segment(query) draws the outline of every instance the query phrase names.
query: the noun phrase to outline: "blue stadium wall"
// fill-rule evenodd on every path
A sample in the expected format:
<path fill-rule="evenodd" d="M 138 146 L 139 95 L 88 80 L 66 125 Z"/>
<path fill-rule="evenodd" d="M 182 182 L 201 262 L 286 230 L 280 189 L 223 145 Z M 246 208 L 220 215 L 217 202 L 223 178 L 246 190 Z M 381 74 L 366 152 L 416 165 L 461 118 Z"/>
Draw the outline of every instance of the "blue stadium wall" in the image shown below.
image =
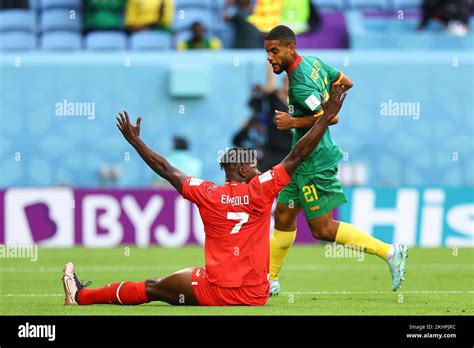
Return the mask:
<path fill-rule="evenodd" d="M 132 116 L 143 115 L 142 136 L 152 147 L 166 154 L 170 149 L 172 135 L 177 134 L 189 137 L 193 154 L 205 163 L 203 177 L 222 183 L 223 177 L 217 166 L 217 153 L 230 144 L 232 135 L 246 120 L 250 114 L 247 104 L 252 84 L 265 81 L 265 53 L 260 51 L 223 51 L 219 52 L 163 52 L 155 54 L 125 52 L 110 54 L 2 54 L 0 58 L 0 187 L 19 186 L 47 186 L 65 183 L 83 187 L 98 186 L 98 168 L 105 163 L 120 165 L 122 172 L 120 186 L 149 186 L 153 176 L 115 128 L 114 117 L 119 110 L 127 109 Z M 345 161 L 366 163 L 370 185 L 439 185 L 458 186 L 474 184 L 474 130 L 473 101 L 474 61 L 472 53 L 411 51 L 386 52 L 376 51 L 349 52 L 345 51 L 300 52 L 317 55 L 351 77 L 355 86 L 346 100 L 340 123 L 331 130 L 334 137 L 346 153 Z M 65 102 L 94 103 L 95 116 L 57 116 L 57 103 Z M 382 107 L 398 103 L 418 103 L 420 115 L 383 116 Z"/>

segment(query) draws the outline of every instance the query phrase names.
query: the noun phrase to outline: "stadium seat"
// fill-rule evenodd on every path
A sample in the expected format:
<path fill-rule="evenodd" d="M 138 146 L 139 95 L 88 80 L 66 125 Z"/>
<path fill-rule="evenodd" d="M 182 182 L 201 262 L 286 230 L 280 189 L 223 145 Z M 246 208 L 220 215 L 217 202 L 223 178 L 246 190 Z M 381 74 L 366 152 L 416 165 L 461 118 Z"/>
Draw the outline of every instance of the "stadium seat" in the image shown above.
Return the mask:
<path fill-rule="evenodd" d="M 176 8 L 176 10 L 173 28 L 178 31 L 182 30 L 186 30 L 190 28 L 191 24 L 196 21 L 203 23 L 207 29 L 211 29 L 212 25 L 212 15 L 211 11 L 199 8 L 192 8 L 180 9 Z"/>
<path fill-rule="evenodd" d="M 221 26 L 213 30 L 212 33 L 213 35 L 218 37 L 222 42 L 223 48 L 230 49 L 228 48 L 233 48 L 233 47 L 235 43 L 235 31 L 234 27 L 230 24 L 222 24 Z"/>
<path fill-rule="evenodd" d="M 72 14 L 71 15 L 70 10 L 64 9 L 52 9 L 43 11 L 40 17 L 40 31 L 44 32 L 47 31 L 65 30 L 74 31 L 80 31 L 82 27 L 82 18 L 81 13 L 77 11 Z M 71 16 L 74 15 L 74 17 Z"/>
<path fill-rule="evenodd" d="M 379 10 L 383 11 L 387 10 L 391 10 L 391 5 L 390 0 L 346 0 L 348 1 L 348 5 L 350 9 L 365 10 Z"/>
<path fill-rule="evenodd" d="M 145 32 L 138 32 L 131 35 L 130 40 L 130 48 L 133 50 L 147 50 L 172 49 L 172 38 L 170 34 L 166 32 L 160 31 L 147 31 Z"/>
<path fill-rule="evenodd" d="M 177 9 L 193 7 L 201 7 L 206 8 L 211 7 L 212 1 L 213 0 L 175 0 L 175 8 Z"/>
<path fill-rule="evenodd" d="M 343 10 L 346 6 L 345 0 L 311 0 L 312 3 L 316 5 L 318 9 L 323 10 L 329 10 L 338 11 Z"/>
<path fill-rule="evenodd" d="M 212 3 L 214 10 L 215 10 L 220 14 L 225 5 L 226 1 L 227 0 L 216 0 Z"/>
<path fill-rule="evenodd" d="M 67 31 L 55 31 L 53 32 L 47 32 L 42 35 L 40 39 L 40 48 L 46 50 L 80 50 L 82 46 L 82 36 L 80 33 Z"/>
<path fill-rule="evenodd" d="M 31 31 L 35 31 L 36 26 L 35 19 L 35 12 L 31 10 L 21 9 L 8 9 L 6 10 L 0 11 L 0 31 L 16 30 Z"/>
<path fill-rule="evenodd" d="M 183 30 L 176 33 L 175 40 L 176 44 L 177 44 L 184 41 L 189 40 L 192 36 L 192 32 L 189 30 Z"/>
<path fill-rule="evenodd" d="M 40 2 L 42 0 L 28 0 L 29 8 L 36 12 L 39 11 L 41 3 L 40 5 Z"/>
<path fill-rule="evenodd" d="M 126 36 L 123 32 L 115 31 L 96 31 L 88 34 L 85 39 L 85 48 L 89 50 L 125 50 L 127 46 L 127 40 Z"/>
<path fill-rule="evenodd" d="M 52 8 L 73 9 L 77 9 L 81 8 L 81 0 L 37 0 L 35 1 L 39 1 L 39 6 L 41 10 L 52 9 Z"/>
<path fill-rule="evenodd" d="M 10 31 L 6 32 L 0 33 L 0 50 L 4 51 L 7 50 L 32 50 L 36 48 L 36 35 L 30 32 L 20 31 Z"/>
<path fill-rule="evenodd" d="M 397 9 L 411 10 L 415 10 L 420 9 L 422 4 L 422 0 L 392 0 L 393 2 L 394 9 L 399 10 Z"/>

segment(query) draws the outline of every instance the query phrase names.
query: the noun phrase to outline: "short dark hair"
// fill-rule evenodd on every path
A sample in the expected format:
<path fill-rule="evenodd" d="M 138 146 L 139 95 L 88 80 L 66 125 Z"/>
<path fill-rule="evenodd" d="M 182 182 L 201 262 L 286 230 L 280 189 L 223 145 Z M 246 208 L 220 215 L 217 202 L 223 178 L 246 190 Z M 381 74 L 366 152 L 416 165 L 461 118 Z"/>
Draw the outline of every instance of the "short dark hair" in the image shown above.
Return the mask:
<path fill-rule="evenodd" d="M 249 164 L 256 163 L 258 154 L 256 149 L 248 148 L 243 148 L 236 147 L 228 149 L 220 158 L 219 162 L 221 170 L 231 166 L 238 166 L 244 164 Z"/>
<path fill-rule="evenodd" d="M 188 150 L 189 148 L 187 139 L 181 136 L 174 136 L 173 139 L 173 146 L 175 150 Z"/>
<path fill-rule="evenodd" d="M 275 27 L 266 35 L 265 40 L 278 40 L 285 45 L 296 44 L 296 38 L 295 34 L 292 29 L 286 26 L 283 25 L 279 25 Z"/>
<path fill-rule="evenodd" d="M 192 30 L 196 28 L 197 26 L 201 26 L 201 27 L 205 28 L 203 24 L 199 21 L 195 21 L 191 24 L 190 29 Z"/>

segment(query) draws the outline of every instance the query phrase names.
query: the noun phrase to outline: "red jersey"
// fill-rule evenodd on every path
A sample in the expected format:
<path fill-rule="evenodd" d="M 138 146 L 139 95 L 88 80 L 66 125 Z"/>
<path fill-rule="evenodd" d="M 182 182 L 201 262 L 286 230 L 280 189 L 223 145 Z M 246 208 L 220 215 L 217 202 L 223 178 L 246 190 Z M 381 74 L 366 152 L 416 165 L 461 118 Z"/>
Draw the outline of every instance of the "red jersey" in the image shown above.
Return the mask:
<path fill-rule="evenodd" d="M 188 177 L 183 185 L 182 196 L 198 206 L 203 223 L 206 237 L 205 242 L 205 266 L 210 282 L 221 287 L 236 287 L 258 285 L 268 281 L 267 277 L 269 270 L 269 235 L 271 212 L 272 205 L 278 192 L 289 183 L 290 177 L 281 164 L 268 171 L 255 177 L 248 183 L 228 182 L 221 186 L 217 186 L 213 183 L 192 177 Z"/>

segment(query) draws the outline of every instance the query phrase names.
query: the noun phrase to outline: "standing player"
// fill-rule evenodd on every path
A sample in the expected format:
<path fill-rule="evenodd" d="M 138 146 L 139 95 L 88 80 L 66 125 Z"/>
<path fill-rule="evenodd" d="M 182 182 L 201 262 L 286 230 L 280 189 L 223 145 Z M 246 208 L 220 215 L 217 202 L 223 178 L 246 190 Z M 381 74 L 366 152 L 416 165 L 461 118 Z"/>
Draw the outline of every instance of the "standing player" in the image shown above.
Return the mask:
<path fill-rule="evenodd" d="M 342 157 L 342 152 L 332 138 L 328 128 L 319 145 L 307 160 L 298 167 L 289 184 L 279 194 L 275 214 L 275 229 L 271 240 L 270 281 L 270 295 L 278 295 L 280 291 L 278 275 L 287 254 L 296 237 L 296 217 L 302 208 L 312 233 L 315 238 L 357 248 L 370 254 L 374 254 L 387 261 L 392 277 L 392 291 L 399 288 L 405 272 L 406 246 L 398 244 L 387 244 L 369 235 L 350 224 L 332 220 L 332 210 L 347 202 L 339 181 L 336 177 L 338 163 Z M 295 33 L 288 27 L 281 25 L 271 30 L 267 35 L 265 41 L 265 49 L 274 73 L 279 74 L 286 70 L 289 80 L 289 89 L 288 94 L 290 114 L 276 111 L 276 121 L 279 129 L 296 128 L 293 139 L 293 147 L 324 112 L 321 106 L 321 95 L 327 98 L 333 85 L 339 82 L 347 90 L 353 86 L 351 80 L 340 72 L 315 57 L 297 55 Z M 332 124 L 337 123 L 338 117 L 333 118 Z"/>
<path fill-rule="evenodd" d="M 343 88 L 339 85 L 331 90 L 331 99 L 323 104 L 325 113 L 301 139 L 282 162 L 261 175 L 256 166 L 256 155 L 254 151 L 236 148 L 228 150 L 221 159 L 221 165 L 226 175 L 226 183 L 220 187 L 210 182 L 188 176 L 169 164 L 167 160 L 159 154 L 152 151 L 139 137 L 141 117 L 133 127 L 127 113 L 117 118 L 117 126 L 125 138 L 135 149 L 146 163 L 158 174 L 171 183 L 182 196 L 198 206 L 203 221 L 206 238 L 205 243 L 205 268 L 198 267 L 181 270 L 166 277 L 138 282 L 119 282 L 96 289 L 87 289 L 85 284 L 78 279 L 72 261 L 66 264 L 62 278 L 65 294 L 65 305 L 114 304 L 135 305 L 152 301 L 161 301 L 176 305 L 180 304 L 210 306 L 245 305 L 263 306 L 269 298 L 269 233 L 272 204 L 279 190 L 288 184 L 291 176 L 299 165 L 310 156 L 323 136 L 332 118 L 338 113 L 345 96 Z"/>

